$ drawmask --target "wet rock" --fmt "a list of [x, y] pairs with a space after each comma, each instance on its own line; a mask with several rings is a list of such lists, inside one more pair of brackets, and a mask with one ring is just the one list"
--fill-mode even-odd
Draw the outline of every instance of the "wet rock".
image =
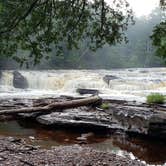
[[[73, 109], [60, 110], [56, 112], [44, 115], [43, 116], [44, 112], [33, 113], [19, 114], [19, 116], [26, 118], [30, 118], [35, 119], [39, 122], [44, 125], [48, 125], [68, 127], [77, 127], [81, 129], [86, 128], [90, 129], [91, 131], [96, 130], [102, 129], [109, 131], [122, 130], [125, 132], [131, 132], [158, 137], [159, 138], [166, 138], [166, 105], [150, 105], [132, 102], [121, 101], [113, 100], [107, 100], [109, 103], [109, 109], [105, 110], [98, 109], [90, 107], [81, 107]], [[89, 133], [85, 133], [80, 136], [88, 138], [91, 134]], [[0, 104], [4, 106], [10, 104], [4, 100]], [[18, 106], [18, 100], [14, 105]], [[52, 100], [47, 100], [52, 103]]]
[[50, 114], [44, 115], [37, 117], [37, 121], [42, 124], [49, 125], [53, 125], [57, 126], [58, 125], [66, 127], [79, 127], [83, 128], [102, 129], [110, 128], [111, 124], [113, 128], [113, 124], [114, 125], [107, 113], [98, 111], [91, 111], [86, 108], [86, 107], [79, 107], [81, 108], [72, 109], [68, 109], [61, 112], [55, 112]]
[[153, 114], [154, 113], [150, 110], [152, 109], [142, 107], [132, 106], [122, 106], [115, 104], [115, 105], [113, 104], [109, 107], [111, 108], [107, 111], [111, 114], [112, 114], [112, 118], [117, 121], [119, 125], [123, 128], [124, 131], [131, 132], [139, 133], [144, 134], [148, 134], [150, 119], [152, 118]]
[[93, 136], [95, 134], [91, 132], [90, 132], [88, 133], [81, 134], [81, 137], [78, 137], [75, 139], [79, 141], [79, 144], [86, 144], [89, 137]]
[[19, 113], [18, 116], [26, 119], [29, 118], [34, 119], [38, 116], [41, 115], [41, 112], [36, 112], [34, 113]]
[[[39, 123], [46, 125], [60, 126], [67, 127], [90, 128], [90, 129], [99, 130], [99, 129], [111, 131], [109, 130], [122, 130], [126, 132], [130, 132], [140, 134], [148, 135], [157, 137], [162, 138], [166, 138], [166, 112], [164, 111], [158, 111], [159, 109], [166, 109], [163, 105], [163, 107], [155, 108], [147, 105], [136, 105], [130, 103], [129, 105], [122, 103], [110, 103], [110, 108], [107, 110], [91, 110], [90, 108], [84, 107], [77, 108], [73, 109], [62, 110], [62, 112], [55, 112], [50, 114], [44, 115], [39, 116], [36, 118]], [[81, 136], [82, 138], [86, 138], [90, 136], [90, 134], [82, 134]]]
[[97, 95], [99, 94], [99, 91], [94, 89], [80, 89], [80, 88], [76, 90], [76, 92], [82, 95], [86, 94], [90, 94]]
[[104, 81], [109, 85], [110, 80], [120, 79], [116, 76], [110, 75], [105, 75], [103, 78]]
[[28, 83], [25, 77], [21, 75], [22, 74], [17, 71], [14, 71], [13, 74], [13, 86], [16, 88], [24, 89], [28, 88]]
[[88, 138], [84, 137], [80, 136], [82, 137], [77, 137], [76, 140], [81, 141], [87, 141], [87, 139]]
[[135, 70], [131, 69], [128, 69], [129, 72], [133, 72]]
[[141, 70], [138, 72], [143, 73], [147, 73], [149, 72], [145, 70]]
[[88, 132], [90, 133], [85, 133], [81, 134], [81, 137], [87, 138], [90, 137], [91, 137], [95, 134], [92, 132]]

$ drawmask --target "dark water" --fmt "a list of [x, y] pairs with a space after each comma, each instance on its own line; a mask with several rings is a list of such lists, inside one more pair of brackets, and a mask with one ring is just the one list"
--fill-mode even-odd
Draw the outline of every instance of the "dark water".
[[[156, 140], [148, 138], [140, 137], [136, 136], [114, 135], [111, 136], [104, 133], [103, 134], [95, 133], [91, 133], [89, 137], [88, 136], [86, 142], [88, 146], [95, 148], [99, 150], [112, 152], [120, 155], [129, 157], [133, 159], [137, 158], [142, 161], [144, 161], [148, 164], [158, 164], [162, 165], [162, 164], [166, 163], [166, 142], [160, 140]], [[27, 142], [33, 145], [38, 145], [45, 148], [49, 148], [52, 146], [67, 145], [78, 144], [81, 142], [76, 139], [82, 135], [80, 134], [86, 133], [86, 131], [75, 130], [75, 131], [67, 129], [54, 129], [46, 128], [30, 121], [17, 121], [11, 120], [13, 121], [0, 122], [0, 135], [5, 136], [12, 136], [20, 138], [25, 138]]]

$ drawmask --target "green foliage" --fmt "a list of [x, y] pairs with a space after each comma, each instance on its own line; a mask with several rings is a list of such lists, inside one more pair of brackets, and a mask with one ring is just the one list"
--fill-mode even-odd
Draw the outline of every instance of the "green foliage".
[[[88, 48], [90, 41], [86, 40], [77, 43], [79, 48], [79, 49], [74, 48], [70, 50], [65, 47], [65, 43], [61, 44], [63, 48], [62, 53], [63, 56], [56, 56], [56, 49], [51, 45], [52, 51], [43, 58], [40, 63], [34, 66], [28, 66], [34, 69], [103, 69], [118, 68], [141, 67], [157, 67], [165, 65], [162, 58], [155, 55], [155, 49], [152, 45], [151, 41], [149, 37], [151, 34], [154, 26], [160, 22], [163, 15], [161, 10], [157, 7], [152, 13], [148, 19], [143, 17], [139, 18], [135, 18], [135, 25], [129, 26], [127, 32], [126, 30], [126, 35], [129, 41], [128, 43], [121, 43], [111, 47], [107, 44], [100, 48], [94, 52]], [[0, 68], [7, 69], [14, 69], [19, 65], [13, 62], [10, 58], [0, 57]], [[17, 56], [21, 58], [21, 55], [26, 56], [26, 52], [19, 50]], [[44, 58], [49, 57], [49, 60]]]
[[155, 93], [157, 94], [151, 94], [147, 96], [147, 103], [150, 104], [163, 104], [165, 100], [165, 96], [161, 94]]
[[165, 61], [166, 59], [166, 21], [164, 21], [162, 22], [156, 26], [155, 27], [153, 31], [153, 33], [151, 37], [153, 42], [153, 45], [157, 47], [156, 54], [156, 55], [162, 57]]
[[[124, 32], [127, 28], [129, 22], [132, 21], [132, 12], [127, 1], [115, 0], [111, 6], [103, 0], [55, 0], [47, 0], [43, 1], [39, 0], [9, 0], [5, 1], [0, 1], [0, 55], [3, 55], [11, 57], [21, 64], [30, 63], [38, 64], [42, 58], [48, 59], [48, 55], [54, 48], [54, 55], [62, 55], [64, 49], [78, 49], [80, 41], [89, 40], [87, 47], [94, 51], [106, 44], [113, 45], [117, 43], [120, 43], [126, 39]], [[24, 51], [23, 56], [18, 55], [18, 50]]]
[[160, 5], [162, 9], [166, 9], [166, 1], [164, 0], [160, 0]]
[[102, 103], [102, 106], [101, 104], [100, 108], [105, 110], [109, 109], [109, 103]]

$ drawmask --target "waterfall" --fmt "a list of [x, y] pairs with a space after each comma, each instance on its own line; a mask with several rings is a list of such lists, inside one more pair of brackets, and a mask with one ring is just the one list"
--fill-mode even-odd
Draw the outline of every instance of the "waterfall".
[[0, 84], [0, 91], [6, 91], [14, 89], [13, 88], [13, 75], [12, 71], [4, 71], [1, 73]]
[[[79, 88], [100, 90], [100, 96], [104, 96], [110, 98], [126, 99], [130, 98], [132, 100], [136, 100], [139, 98], [145, 98], [150, 93], [154, 93], [158, 92], [159, 93], [166, 94], [166, 68], [150, 68], [148, 69], [122, 69], [114, 70], [54, 70], [32, 71], [18, 71], [26, 80], [28, 84], [28, 88], [24, 89], [14, 88], [13, 81], [14, 77], [13, 75], [13, 71], [2, 71], [0, 82], [0, 97], [8, 96], [12, 97], [23, 96], [23, 97], [27, 96], [31, 97], [35, 96], [44, 97], [54, 96], [58, 94], [67, 94], [72, 95], [76, 94], [76, 90]], [[108, 76], [108, 81], [104, 80], [104, 76]]]
[[27, 79], [28, 83], [30, 89], [52, 90], [56, 91], [57, 90], [72, 91], [77, 89], [78, 88], [88, 88], [93, 89], [104, 88], [107, 86], [104, 82], [102, 78], [99, 74], [91, 72], [85, 71], [76, 71], [72, 70], [66, 71], [61, 70], [57, 71], [21, 71], [21, 74]]

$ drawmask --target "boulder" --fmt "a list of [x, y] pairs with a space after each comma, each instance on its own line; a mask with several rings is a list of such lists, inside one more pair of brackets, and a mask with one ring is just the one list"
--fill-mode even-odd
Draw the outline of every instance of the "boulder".
[[21, 75], [22, 74], [17, 71], [14, 71], [13, 74], [13, 86], [16, 88], [24, 89], [28, 88], [28, 83], [25, 77]]
[[95, 89], [82, 89], [80, 88], [76, 90], [76, 92], [82, 95], [86, 94], [90, 94], [97, 95], [99, 94], [99, 91]]
[[105, 75], [103, 78], [104, 82], [106, 82], [109, 86], [109, 81], [111, 80], [120, 79], [116, 76], [110, 75]]

